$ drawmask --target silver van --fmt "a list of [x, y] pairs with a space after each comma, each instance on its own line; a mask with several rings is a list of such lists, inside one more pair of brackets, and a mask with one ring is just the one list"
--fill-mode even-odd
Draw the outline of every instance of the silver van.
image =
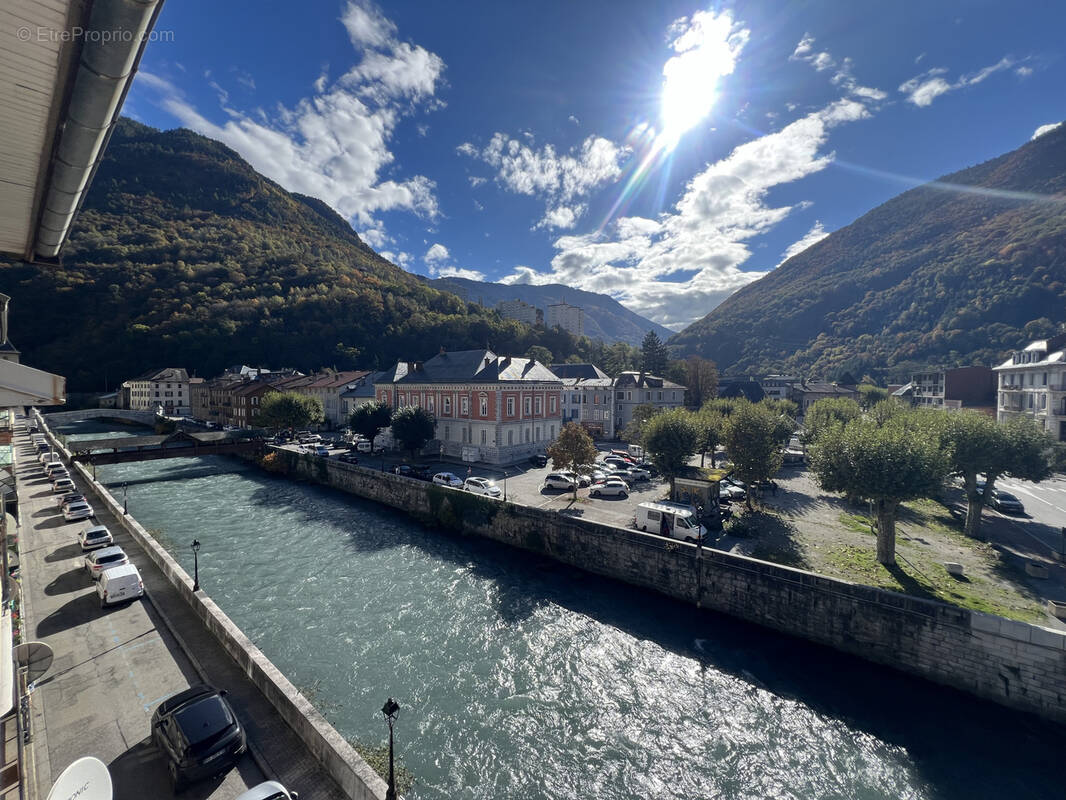
[[130, 562], [122, 565], [108, 568], [103, 571], [97, 584], [97, 592], [99, 596], [101, 607], [138, 598], [144, 595], [143, 582], [136, 566]]

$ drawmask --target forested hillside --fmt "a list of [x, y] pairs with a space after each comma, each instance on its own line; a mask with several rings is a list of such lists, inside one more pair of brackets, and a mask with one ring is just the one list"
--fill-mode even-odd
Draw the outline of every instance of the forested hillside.
[[490, 345], [502, 352], [524, 353], [531, 345], [542, 344], [560, 358], [572, 353], [578, 344], [570, 336], [530, 329], [435, 289], [377, 255], [322, 201], [288, 192], [257, 173], [230, 148], [187, 130], [160, 131], [123, 119], [112, 138], [59, 266], [0, 262], [0, 290], [12, 296], [10, 330], [25, 362], [67, 376], [70, 390], [98, 390], [153, 367], [184, 366], [200, 375], [211, 375], [236, 362], [309, 370], [323, 366], [371, 368], [401, 358], [419, 359], [431, 356], [442, 345], [452, 349]]
[[1048, 335], [1066, 321], [1066, 125], [1010, 153], [900, 195], [800, 253], [763, 278], [742, 289], [700, 321], [676, 335], [669, 343], [677, 354], [697, 353], [715, 360], [724, 371], [735, 373], [787, 370], [830, 379], [846, 371], [904, 381], [915, 368], [936, 365], [990, 364], [1031, 338]]

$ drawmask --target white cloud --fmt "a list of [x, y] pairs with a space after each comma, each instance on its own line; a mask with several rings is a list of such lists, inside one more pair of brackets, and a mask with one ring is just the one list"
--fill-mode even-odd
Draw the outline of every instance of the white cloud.
[[235, 148], [257, 170], [290, 190], [321, 198], [353, 223], [369, 244], [387, 241], [375, 215], [386, 210], [406, 210], [433, 219], [438, 213], [434, 182], [423, 175], [382, 179], [382, 171], [395, 161], [389, 145], [399, 119], [418, 108], [431, 108], [444, 65], [439, 57], [418, 46], [397, 40], [395, 25], [370, 4], [350, 0], [341, 18], [361, 57], [351, 69], [330, 84], [325, 72], [313, 83], [313, 94], [290, 107], [280, 105], [269, 115], [225, 109], [231, 118], [219, 125], [197, 110], [174, 85], [142, 71], [138, 74], [137, 85], [149, 87], [159, 95], [159, 103], [184, 125]]
[[833, 155], [820, 152], [834, 126], [870, 116], [864, 103], [844, 98], [795, 121], [780, 130], [737, 146], [731, 153], [692, 178], [672, 210], [656, 219], [633, 217], [619, 219], [603, 234], [570, 235], [557, 238], [550, 271], [540, 272], [525, 266], [517, 267], [503, 281], [517, 283], [555, 282], [613, 295], [647, 317], [677, 329], [699, 318], [737, 289], [766, 273], [740, 270], [751, 254], [747, 241], [770, 230], [794, 210], [794, 206], [771, 207], [766, 200], [770, 189], [825, 169]]
[[442, 244], [438, 243], [434, 243], [427, 251], [424, 257], [426, 265], [435, 266], [450, 259], [450, 254], [447, 248]]
[[402, 252], [381, 251], [380, 255], [387, 260], [401, 267], [407, 268], [414, 258], [410, 253]]
[[943, 77], [949, 70], [942, 67], [932, 69], [910, 79], [899, 86], [899, 91], [907, 96], [908, 101], [919, 107], [927, 107], [939, 96], [958, 89], [979, 84], [993, 74], [1013, 67], [1017, 62], [1012, 59], [1005, 57], [998, 62], [983, 68], [974, 73], [961, 75], [956, 81], [950, 82]]
[[478, 176], [469, 176], [468, 180], [472, 188], [476, 188], [481, 185], [487, 182], [486, 178]]
[[488, 145], [480, 150], [468, 141], [457, 148], [459, 154], [478, 158], [495, 169], [497, 182], [512, 193], [542, 198], [547, 204], [545, 215], [536, 227], [572, 227], [586, 208], [579, 201], [594, 189], [619, 177], [621, 173], [620, 161], [629, 151], [602, 137], [590, 136], [579, 146], [564, 154], [558, 153], [553, 145], [548, 144], [538, 149], [498, 131], [492, 137]]
[[1063, 125], [1063, 121], [1046, 124], [1041, 126], [1036, 129], [1031, 138], [1035, 139], [1056, 129]]
[[791, 56], [790, 60], [802, 61], [810, 64], [818, 71], [824, 71], [835, 66], [836, 62], [827, 51], [817, 52], [814, 49], [815, 38], [809, 33], [804, 34]]
[[452, 277], [463, 278], [476, 281], [483, 281], [487, 278], [484, 273], [476, 270], [453, 267], [440, 268], [435, 274], [439, 277]]
[[568, 117], [568, 121], [576, 125], [580, 125], [580, 122], [578, 118], [574, 115], [569, 115]]
[[829, 235], [825, 230], [820, 221], [816, 221], [810, 230], [803, 237], [792, 244], [787, 249], [782, 258], [781, 263], [783, 263], [795, 255], [804, 251], [817, 242]]
[[[887, 93], [879, 89], [859, 84], [853, 73], [854, 63], [850, 57], [845, 57], [832, 77], [831, 83], [842, 88], [850, 95], [868, 101], [880, 102], [888, 97]], [[839, 64], [828, 51], [814, 52], [814, 37], [807, 32], [798, 44], [789, 60], [807, 62], [820, 72], [825, 71]]]
[[1034, 70], [1030, 67], [1026, 66], [1019, 66], [1015, 71], [1016, 75], [1023, 78], [1032, 75]]

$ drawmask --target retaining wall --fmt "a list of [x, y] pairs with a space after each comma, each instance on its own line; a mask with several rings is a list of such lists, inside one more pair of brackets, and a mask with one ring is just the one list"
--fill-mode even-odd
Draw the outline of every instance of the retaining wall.
[[387, 786], [381, 778], [298, 690], [245, 635], [212, 600], [202, 592], [192, 592], [193, 580], [159, 543], [132, 517], [123, 513], [122, 505], [100, 484], [93, 479], [91, 471], [79, 463], [71, 461], [71, 454], [52, 434], [45, 424], [45, 430], [65, 461], [69, 462], [97, 501], [107, 506], [118, 522], [137, 542], [208, 629], [298, 736], [310, 752], [347, 795], [354, 800], [384, 800]]
[[749, 558], [572, 517], [562, 513], [517, 505], [328, 459], [276, 449], [267, 457], [267, 469], [329, 486], [403, 510], [426, 523], [490, 539], [552, 558], [586, 571], [616, 579], [815, 642], [1015, 708], [1066, 723], [1066, 633]]

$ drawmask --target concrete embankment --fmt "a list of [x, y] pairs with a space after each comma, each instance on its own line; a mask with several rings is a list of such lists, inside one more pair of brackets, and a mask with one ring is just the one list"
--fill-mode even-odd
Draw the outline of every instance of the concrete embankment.
[[[166, 578], [189, 608], [296, 734], [298, 738], [345, 794], [354, 800], [383, 800], [387, 788], [385, 783], [363, 759], [298, 690], [203, 591], [194, 592], [192, 579], [170, 555], [135, 519], [124, 513], [122, 505], [100, 484], [93, 479], [91, 471], [76, 462], [72, 467], [93, 497], [92, 502], [106, 507], [118, 523], [137, 543]], [[44, 427], [64, 461], [70, 461], [71, 453]]]
[[402, 510], [429, 524], [505, 543], [595, 573], [834, 648], [1023, 711], [1066, 724], [1066, 636], [1063, 632], [811, 573], [750, 558], [673, 541], [636, 531], [600, 524], [564, 514], [509, 503], [324, 458], [274, 448], [263, 463], [269, 471], [319, 483]]

